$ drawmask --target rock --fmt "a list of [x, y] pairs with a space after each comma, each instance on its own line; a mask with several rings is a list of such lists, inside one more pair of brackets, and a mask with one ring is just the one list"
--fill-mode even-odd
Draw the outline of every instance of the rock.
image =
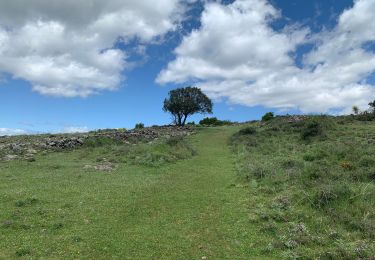
[[3, 158], [4, 161], [10, 161], [14, 160], [18, 158], [18, 155], [14, 155], [8, 154], [9, 155], [5, 155]]
[[117, 167], [117, 166], [113, 164], [108, 162], [104, 162], [96, 165], [86, 165], [82, 168], [86, 170], [91, 170], [93, 169], [99, 171], [110, 172], [116, 169]]
[[99, 164], [94, 167], [96, 169], [94, 170], [103, 171], [110, 172], [114, 170], [117, 167], [113, 164], [109, 163], [102, 163], [104, 164]]
[[[194, 128], [190, 127], [162, 126], [154, 126], [154, 127], [128, 131], [124, 130], [111, 129], [101, 130], [84, 134], [77, 134], [73, 135], [69, 134], [63, 135], [45, 135], [27, 136], [23, 138], [18, 138], [10, 137], [0, 138], [0, 151], [4, 154], [8, 154], [3, 159], [7, 161], [17, 159], [19, 156], [26, 160], [33, 158], [38, 153], [42, 154], [52, 150], [57, 150], [76, 149], [84, 145], [88, 139], [97, 138], [108, 138], [129, 145], [134, 145], [140, 142], [151, 143], [160, 138], [164, 138], [189, 135], [194, 132]], [[96, 167], [105, 170], [109, 169], [108, 165]]]
[[26, 153], [27, 151], [27, 154], [32, 154], [30, 155], [38, 153], [37, 152], [37, 150], [30, 148], [31, 149], [27, 149]]
[[26, 161], [30, 162], [34, 162], [37, 160], [33, 157], [31, 156], [27, 156], [25, 157]]

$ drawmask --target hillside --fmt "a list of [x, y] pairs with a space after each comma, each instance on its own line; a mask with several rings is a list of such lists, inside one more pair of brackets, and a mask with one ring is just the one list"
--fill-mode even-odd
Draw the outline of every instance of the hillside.
[[[265, 123], [255, 122], [242, 125], [215, 127], [194, 127], [169, 131], [159, 129], [158, 134], [146, 139], [142, 134], [135, 138], [124, 138], [128, 134], [97, 134], [72, 136], [74, 140], [84, 140], [79, 146], [37, 148], [34, 143], [54, 142], [55, 136], [27, 137], [14, 137], [2, 139], [2, 159], [11, 153], [18, 156], [0, 162], [0, 258], [69, 258], [184, 259], [231, 259], [319, 257], [323, 259], [366, 258], [374, 257], [375, 215], [373, 209], [375, 205], [375, 161], [374, 155], [375, 127], [374, 122], [359, 122], [350, 117], [337, 118], [327, 117], [280, 117]], [[15, 143], [23, 149], [19, 155], [15, 154], [12, 147]], [[33, 149], [32, 159], [24, 154]]]

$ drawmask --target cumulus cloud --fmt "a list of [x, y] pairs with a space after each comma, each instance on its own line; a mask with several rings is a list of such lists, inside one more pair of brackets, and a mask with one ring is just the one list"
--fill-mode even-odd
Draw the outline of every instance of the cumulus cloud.
[[27, 134], [27, 131], [20, 129], [1, 128], [0, 129], [0, 136], [7, 136], [18, 135], [22, 135]]
[[58, 131], [55, 132], [60, 133], [84, 133], [89, 132], [89, 128], [85, 126], [81, 127], [83, 126], [67, 126], [62, 129]]
[[[231, 4], [207, 3], [201, 18], [201, 27], [185, 37], [175, 51], [176, 57], [159, 75], [156, 81], [161, 84], [172, 82], [179, 83], [194, 82], [213, 98], [227, 98], [229, 102], [251, 106], [261, 105], [285, 110], [298, 109], [304, 112], [348, 112], [353, 104], [365, 109], [369, 100], [375, 97], [375, 87], [365, 80], [375, 72], [375, 52], [365, 49], [363, 45], [375, 41], [375, 22], [373, 15], [375, 11], [375, 0], [356, 0], [353, 8], [343, 11], [335, 28], [330, 31], [315, 33], [310, 32], [309, 28], [302, 28], [295, 24], [291, 24], [280, 30], [273, 29], [270, 23], [280, 18], [281, 12], [264, 0], [238, 0]], [[314, 48], [304, 55], [301, 65], [297, 66], [295, 55], [299, 47], [305, 44], [313, 44]]]
[[168, 32], [175, 29], [181, 20], [185, 7], [182, 0], [160, 0], [156, 2], [151, 0], [93, 0], [87, 1], [65, 0], [35, 0], [31, 1], [19, 0], [0, 1], [0, 71], [30, 82], [34, 90], [47, 95], [72, 97], [77, 96], [86, 96], [104, 90], [113, 90], [118, 88], [123, 79], [121, 72], [127, 67], [127, 53], [115, 47], [115, 43], [119, 41], [125, 44], [134, 39], [143, 44], [149, 43]]

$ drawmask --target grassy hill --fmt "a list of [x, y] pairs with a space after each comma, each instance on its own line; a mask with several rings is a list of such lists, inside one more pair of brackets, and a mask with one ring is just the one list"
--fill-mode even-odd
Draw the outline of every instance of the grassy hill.
[[66, 258], [179, 259], [272, 259], [306, 257], [327, 259], [364, 258], [374, 256], [375, 218], [375, 160], [374, 156], [375, 124], [346, 118], [316, 117], [279, 117], [266, 123], [256, 122], [245, 125], [199, 128], [195, 128], [195, 134], [185, 137], [160, 138], [151, 142], [127, 143], [90, 140], [90, 145], [83, 145], [77, 149], [38, 153], [33, 160], [16, 160], [0, 163], [0, 258]]

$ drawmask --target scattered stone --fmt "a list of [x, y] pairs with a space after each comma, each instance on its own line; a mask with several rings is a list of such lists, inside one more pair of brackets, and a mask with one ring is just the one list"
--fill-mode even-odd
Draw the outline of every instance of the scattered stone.
[[14, 155], [8, 154], [9, 155], [5, 155], [3, 159], [5, 161], [10, 161], [14, 160], [18, 158], [18, 155]]
[[83, 168], [86, 170], [94, 170], [106, 172], [111, 172], [117, 168], [117, 166], [116, 165], [109, 162], [105, 162], [95, 165], [85, 165]]
[[[155, 126], [148, 128], [131, 130], [127, 131], [120, 129], [99, 130], [83, 134], [33, 135], [20, 137], [0, 137], [0, 152], [6, 155], [2, 157], [4, 161], [9, 161], [21, 158], [29, 161], [34, 161], [37, 154], [43, 154], [49, 151], [76, 149], [83, 146], [88, 139], [97, 138], [107, 138], [129, 145], [134, 145], [140, 142], [143, 142], [151, 144], [156, 140], [160, 138], [169, 138], [189, 135], [194, 132], [194, 128], [187, 126], [182, 127], [170, 126]], [[109, 171], [110, 166], [106, 165], [98, 168]]]

